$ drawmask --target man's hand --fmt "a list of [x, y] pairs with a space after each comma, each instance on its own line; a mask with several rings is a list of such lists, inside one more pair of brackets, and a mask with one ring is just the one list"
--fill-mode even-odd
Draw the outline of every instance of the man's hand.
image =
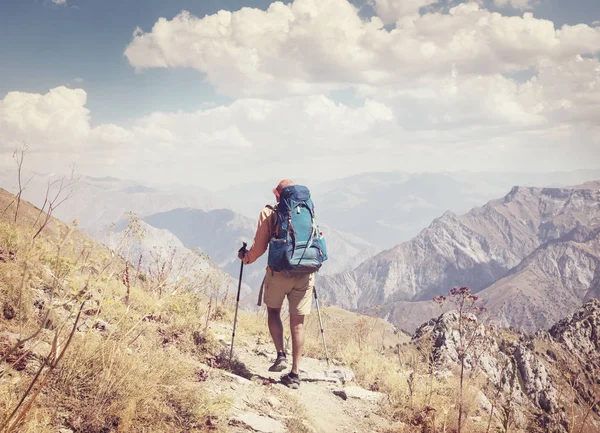
[[244, 259], [246, 254], [247, 254], [247, 243], [245, 242], [243, 242], [243, 246], [238, 251], [238, 257], [241, 261], [242, 260]]

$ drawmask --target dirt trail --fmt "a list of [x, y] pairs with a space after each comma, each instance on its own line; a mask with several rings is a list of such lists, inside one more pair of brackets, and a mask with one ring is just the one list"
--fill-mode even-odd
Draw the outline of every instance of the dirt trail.
[[[280, 376], [285, 373], [275, 373], [267, 371], [275, 357], [274, 349], [268, 343], [258, 344], [236, 336], [234, 355], [246, 371], [240, 373], [248, 379], [216, 369], [208, 367], [210, 378], [206, 383], [213, 395], [225, 395], [230, 398], [232, 403], [228, 431], [235, 432], [255, 431], [269, 433], [289, 432], [293, 433], [300, 432], [326, 433], [335, 432], [353, 433], [384, 432], [389, 424], [381, 414], [379, 400], [383, 395], [363, 390], [353, 381], [336, 380], [335, 376], [350, 379], [351, 372], [345, 367], [328, 365], [323, 361], [304, 357], [301, 367], [301, 376], [303, 380], [299, 389], [293, 390], [279, 383]], [[215, 324], [212, 330], [225, 347], [229, 346], [231, 329], [221, 324]]]

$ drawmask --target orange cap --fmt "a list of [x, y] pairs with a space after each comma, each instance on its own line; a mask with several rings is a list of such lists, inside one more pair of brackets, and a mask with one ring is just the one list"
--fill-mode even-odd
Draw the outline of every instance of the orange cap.
[[292, 180], [286, 179], [282, 180], [281, 180], [277, 186], [273, 191], [276, 194], [280, 194], [283, 188], [287, 187], [288, 186], [295, 185], [295, 184]]

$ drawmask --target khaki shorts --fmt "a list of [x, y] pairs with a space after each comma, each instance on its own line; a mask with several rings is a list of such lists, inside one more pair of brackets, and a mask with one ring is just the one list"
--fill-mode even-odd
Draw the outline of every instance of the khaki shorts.
[[315, 278], [314, 274], [290, 276], [280, 273], [274, 273], [267, 271], [264, 283], [264, 301], [267, 306], [271, 308], [281, 308], [285, 297], [288, 298], [290, 314], [303, 315], [309, 315], [311, 311], [313, 291]]

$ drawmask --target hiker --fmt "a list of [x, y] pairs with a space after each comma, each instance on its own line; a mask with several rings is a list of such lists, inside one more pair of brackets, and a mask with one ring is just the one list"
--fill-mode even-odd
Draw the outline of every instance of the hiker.
[[314, 218], [314, 210], [309, 190], [305, 187], [297, 185], [289, 179], [283, 179], [273, 191], [277, 202], [276, 206], [266, 205], [261, 212], [253, 243], [249, 251], [241, 250], [238, 255], [245, 265], [253, 263], [269, 249], [269, 258], [265, 277], [263, 281], [264, 299], [268, 314], [268, 325], [277, 353], [277, 358], [269, 370], [277, 372], [285, 370], [288, 365], [286, 354], [284, 350], [283, 325], [281, 319], [281, 310], [285, 296], [288, 299], [292, 342], [292, 363], [290, 372], [281, 377], [281, 382], [291, 388], [296, 389], [300, 386], [299, 368], [304, 342], [304, 318], [311, 313], [312, 299], [316, 272], [327, 257], [325, 242]]

